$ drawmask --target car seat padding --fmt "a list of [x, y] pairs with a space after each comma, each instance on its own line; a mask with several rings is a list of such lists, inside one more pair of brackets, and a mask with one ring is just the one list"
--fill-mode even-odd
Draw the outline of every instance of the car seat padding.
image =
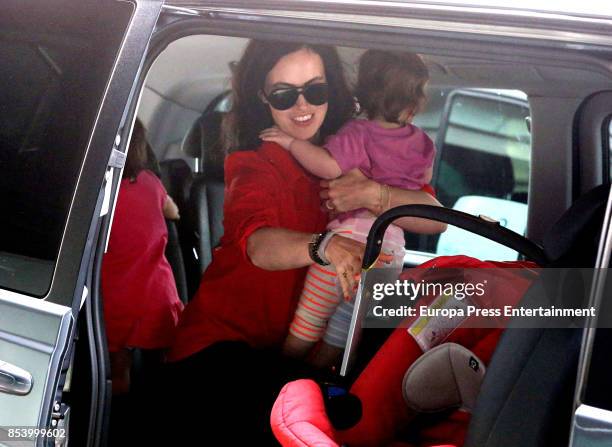
[[472, 351], [456, 343], [444, 343], [426, 352], [414, 362], [405, 374], [402, 385], [404, 400], [409, 407], [418, 412], [433, 412], [442, 411], [453, 408], [460, 408], [470, 411], [474, 408], [481, 384], [485, 374], [485, 365]]

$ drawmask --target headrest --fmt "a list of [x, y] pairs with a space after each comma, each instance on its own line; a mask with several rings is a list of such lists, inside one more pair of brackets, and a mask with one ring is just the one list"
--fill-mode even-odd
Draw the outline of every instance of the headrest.
[[185, 160], [181, 159], [169, 159], [159, 163], [160, 177], [168, 193], [175, 201], [180, 209], [186, 207], [193, 178], [191, 169]]
[[205, 112], [205, 113], [195, 121], [185, 136], [181, 144], [181, 148], [184, 153], [191, 157], [201, 159], [201, 171], [208, 176], [223, 178], [223, 169], [224, 155], [221, 142], [221, 130], [224, 113], [216, 111]]
[[435, 412], [442, 411], [452, 408], [461, 408], [468, 412], [474, 408], [480, 387], [485, 374], [485, 366], [477, 356], [465, 347], [454, 343], [445, 343], [426, 352], [414, 362], [404, 375], [402, 387], [404, 400], [409, 407], [418, 412]]
[[551, 228], [546, 234], [543, 241], [543, 247], [546, 255], [555, 266], [594, 267], [608, 196], [610, 189], [610, 185], [605, 184], [596, 187], [579, 198], [572, 205]]

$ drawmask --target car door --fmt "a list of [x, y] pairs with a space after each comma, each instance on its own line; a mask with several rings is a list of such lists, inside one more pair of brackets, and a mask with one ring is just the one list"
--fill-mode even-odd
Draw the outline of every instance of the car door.
[[[121, 137], [142, 59], [161, 9], [162, 1], [87, 0], [83, 1], [52, 0], [44, 2], [3, 1], [0, 17], [0, 204], [0, 365], [0, 445], [18, 441], [20, 445], [60, 445], [67, 442], [67, 419], [71, 410], [62, 397], [77, 372], [70, 369], [79, 312], [95, 285], [90, 284], [94, 253], [101, 224], [107, 220], [123, 161], [126, 142]], [[104, 405], [105, 383], [92, 371], [92, 408], [83, 441], [73, 443], [80, 445], [98, 445], [102, 415], [94, 410]]]

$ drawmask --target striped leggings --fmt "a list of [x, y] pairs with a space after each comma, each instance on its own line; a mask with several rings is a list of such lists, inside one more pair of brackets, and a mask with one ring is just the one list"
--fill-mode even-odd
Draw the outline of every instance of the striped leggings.
[[[323, 338], [324, 342], [335, 347], [344, 348], [347, 338], [354, 305], [352, 300], [348, 302], [344, 300], [342, 292], [335, 269], [331, 266], [321, 266], [313, 263], [309, 268], [295, 314], [289, 330], [291, 334], [300, 339], [314, 344]], [[383, 251], [394, 255], [394, 264], [402, 265], [404, 252], [403, 245], [403, 231], [398, 227], [392, 225], [389, 229], [387, 234], [391, 236], [392, 242], [383, 244]], [[364, 242], [367, 235], [368, 226], [365, 234], [356, 234], [352, 231], [336, 231], [344, 236]]]
[[314, 264], [310, 267], [306, 276], [304, 286], [297, 309], [290, 327], [290, 333], [296, 337], [305, 341], [316, 343], [323, 337], [325, 342], [332, 346], [344, 348], [353, 309], [353, 303], [345, 301], [342, 296], [342, 291], [338, 282], [335, 270], [332, 266], [322, 266]]

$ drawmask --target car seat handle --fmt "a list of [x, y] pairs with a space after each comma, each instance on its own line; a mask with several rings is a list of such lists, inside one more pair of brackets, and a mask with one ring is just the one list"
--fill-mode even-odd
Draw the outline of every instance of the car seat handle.
[[528, 259], [542, 266], [548, 263], [547, 259], [542, 248], [525, 237], [502, 226], [497, 222], [453, 209], [429, 205], [403, 205], [388, 210], [379, 216], [373, 224], [368, 235], [362, 266], [363, 269], [368, 269], [375, 263], [380, 253], [385, 232], [390, 224], [399, 218], [410, 217], [417, 217], [447, 223], [481, 236], [517, 251]]

